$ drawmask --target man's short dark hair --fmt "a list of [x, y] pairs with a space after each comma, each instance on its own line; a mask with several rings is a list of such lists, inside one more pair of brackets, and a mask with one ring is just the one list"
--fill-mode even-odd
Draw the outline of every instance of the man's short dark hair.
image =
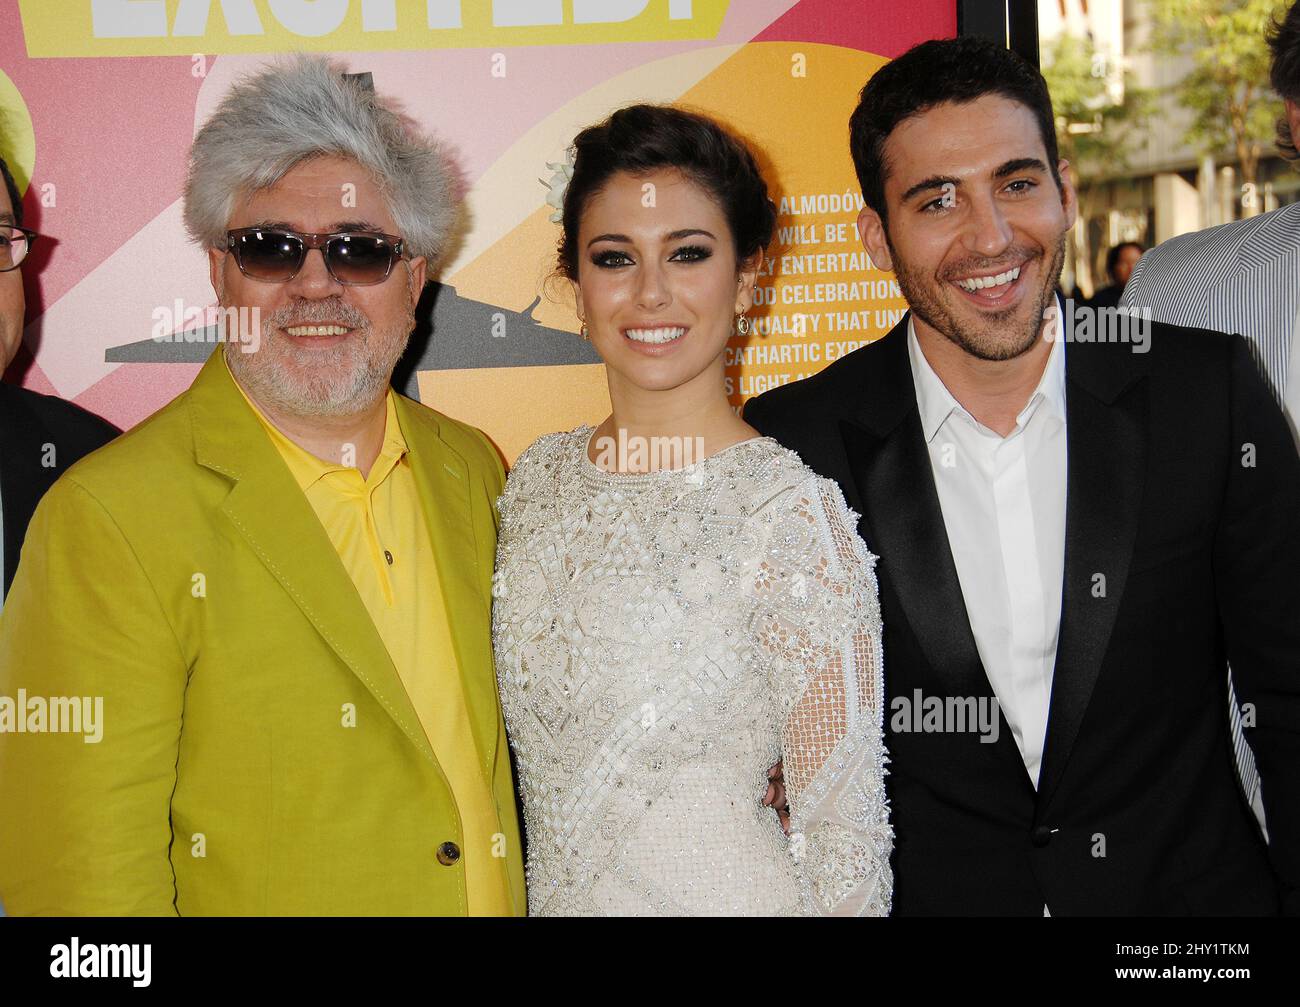
[[861, 90], [859, 103], [850, 120], [850, 147], [864, 202], [886, 220], [884, 190], [888, 167], [884, 161], [884, 145], [889, 135], [902, 122], [945, 102], [969, 103], [987, 95], [1002, 96], [1030, 108], [1038, 124], [1050, 171], [1059, 188], [1060, 180], [1056, 165], [1059, 158], [1051, 99], [1043, 76], [1019, 55], [990, 40], [975, 36], [922, 42], [877, 71]]
[[3, 178], [4, 185], [13, 209], [14, 221], [17, 225], [21, 226], [23, 222], [23, 211], [21, 199], [16, 183], [4, 159], [0, 156], [0, 174]]
[[[1284, 99], [1300, 102], [1300, 1], [1291, 7], [1281, 21], [1275, 21], [1265, 36], [1272, 53], [1270, 79], [1273, 89]], [[1284, 159], [1294, 162], [1300, 160], [1300, 153], [1295, 146], [1287, 115], [1283, 115], [1277, 123], [1276, 146]]]

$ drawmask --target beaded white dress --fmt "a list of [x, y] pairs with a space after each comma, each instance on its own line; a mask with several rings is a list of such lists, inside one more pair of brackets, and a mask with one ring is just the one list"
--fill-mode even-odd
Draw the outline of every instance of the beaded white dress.
[[[605, 472], [586, 456], [592, 427], [543, 436], [520, 457], [498, 502], [501, 517], [493, 612], [496, 666], [503, 708], [518, 770], [526, 828], [530, 915], [887, 915], [890, 906], [892, 837], [884, 791], [881, 626], [873, 557], [855, 532], [857, 520], [834, 482], [815, 476], [794, 453], [767, 437], [740, 442], [688, 467], [640, 475]], [[785, 836], [773, 811], [761, 804], [768, 768], [782, 757], [792, 833]]]

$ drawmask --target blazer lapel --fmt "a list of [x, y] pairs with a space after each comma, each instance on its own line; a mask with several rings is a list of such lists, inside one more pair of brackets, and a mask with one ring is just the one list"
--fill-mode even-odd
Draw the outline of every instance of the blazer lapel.
[[255, 554], [337, 656], [352, 671], [414, 745], [436, 766], [436, 759], [389, 654], [341, 560], [315, 514], [256, 417], [243, 400], [217, 348], [206, 363], [189, 391], [197, 462], [235, 482], [221, 508]]
[[925, 658], [953, 695], [990, 695], [990, 687], [979, 657], [949, 543], [921, 425], [907, 350], [907, 316], [865, 356], [864, 387], [853, 416], [840, 422], [848, 463], [862, 507], [861, 535], [879, 555], [880, 576], [891, 583]]
[[1148, 387], [1140, 367], [1117, 367], [1116, 354], [1127, 352], [1118, 345], [1067, 344], [1067, 500], [1062, 608], [1046, 738], [1039, 782], [1039, 808], [1046, 810], [1061, 779], [1106, 653], [1124, 590], [1134, 545], [1144, 489], [1148, 436]]
[[424, 510], [463, 693], [469, 711], [472, 732], [487, 780], [491, 781], [498, 737], [498, 697], [491, 648], [490, 596], [485, 589], [492, 579], [491, 562], [483, 569], [473, 518], [472, 499], [473, 485], [466, 460], [441, 438], [437, 415], [398, 396], [398, 417], [411, 450], [409, 456]]

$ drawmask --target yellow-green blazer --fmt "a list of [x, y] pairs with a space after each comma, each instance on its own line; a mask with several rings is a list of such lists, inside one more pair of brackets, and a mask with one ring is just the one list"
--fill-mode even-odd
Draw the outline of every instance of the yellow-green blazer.
[[[0, 898], [9, 914], [457, 914], [466, 912], [463, 862], [440, 863], [441, 844], [463, 842], [455, 802], [388, 653], [322, 526], [219, 359], [217, 349], [188, 391], [134, 429], [70, 469], [45, 496], [30, 525], [16, 578], [0, 619], [0, 697], [103, 697], [102, 740], [87, 744], [86, 734], [0, 732]], [[397, 406], [430, 531], [477, 751], [495, 797], [516, 914], [525, 913], [521, 846], [505, 730], [495, 686], [490, 627], [491, 583], [503, 469], [497, 455], [480, 433], [399, 395]]]

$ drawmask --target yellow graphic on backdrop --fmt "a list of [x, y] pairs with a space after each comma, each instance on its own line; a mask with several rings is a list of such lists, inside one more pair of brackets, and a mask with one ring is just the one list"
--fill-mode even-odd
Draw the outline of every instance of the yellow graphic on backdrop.
[[128, 56], [255, 53], [309, 50], [351, 52], [713, 39], [718, 33], [730, 0], [59, 0], [19, 0], [29, 57]]
[[20, 194], [24, 194], [29, 184], [34, 166], [36, 149], [34, 132], [31, 117], [21, 93], [4, 71], [0, 69], [0, 155], [9, 167], [16, 183]]

